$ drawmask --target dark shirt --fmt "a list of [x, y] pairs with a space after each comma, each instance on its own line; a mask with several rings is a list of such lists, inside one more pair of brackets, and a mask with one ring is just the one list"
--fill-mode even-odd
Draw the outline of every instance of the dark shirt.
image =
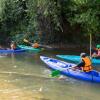
[[82, 60], [77, 66], [77, 67], [81, 67], [85, 65], [85, 62]]
[[91, 53], [94, 54], [92, 53], [96, 53], [97, 55], [98, 51], [94, 49], [92, 49]]

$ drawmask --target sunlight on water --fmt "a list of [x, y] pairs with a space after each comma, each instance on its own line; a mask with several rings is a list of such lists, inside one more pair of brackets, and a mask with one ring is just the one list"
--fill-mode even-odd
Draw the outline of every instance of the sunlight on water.
[[[34, 91], [30, 90], [30, 87], [25, 86], [21, 86], [19, 85], [23, 83], [21, 82], [20, 84], [20, 80], [16, 80], [16, 79], [12, 81], [8, 80], [10, 79], [5, 79], [6, 80], [1, 80], [0, 83], [0, 100], [14, 100], [12, 99], [17, 100], [29, 100], [30, 99], [31, 100], [33, 98], [36, 100], [41, 99], [39, 98], [43, 98], [43, 94], [42, 96], [41, 92], [37, 91], [39, 90]], [[4, 76], [2, 77], [4, 78]]]

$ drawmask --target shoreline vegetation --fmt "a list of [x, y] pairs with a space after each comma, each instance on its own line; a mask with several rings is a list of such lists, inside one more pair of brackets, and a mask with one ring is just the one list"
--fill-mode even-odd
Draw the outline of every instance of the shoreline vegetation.
[[[60, 43], [62, 44], [51, 44], [50, 46], [54, 48], [54, 49], [67, 50], [77, 51], [81, 52], [79, 51], [84, 51], [89, 52], [89, 48], [90, 50], [89, 45], [83, 44], [73, 44], [75, 43], [71, 44], [66, 44]], [[93, 45], [93, 47], [94, 47], [94, 46]]]
[[[40, 39], [39, 38], [40, 35], [41, 38], [41, 34], [43, 35], [41, 41], [42, 42], [46, 41], [46, 43], [57, 43], [59, 42], [56, 47], [59, 47], [60, 43], [61, 42], [68, 42], [73, 43], [72, 45], [74, 46], [74, 43], [76, 48], [77, 46], [74, 42], [79, 43], [79, 48], [81, 43], [89, 43], [89, 36], [91, 33], [94, 43], [100, 43], [100, 11], [99, 6], [100, 8], [100, 4], [99, 0], [57, 0], [32, 0], [1, 0], [0, 3], [0, 35], [1, 33], [0, 40], [0, 45], [4, 40], [5, 42], [10, 41], [8, 40], [12, 38], [17, 40], [16, 41], [22, 42], [23, 41], [18, 41], [22, 39], [22, 37], [28, 38], [30, 41], [36, 38]], [[69, 44], [68, 43], [69, 46], [66, 46], [67, 44], [64, 46], [60, 46], [61, 48], [69, 47], [71, 45]], [[39, 35], [38, 36], [34, 37], [31, 37], [35, 35]], [[20, 34], [21, 35], [17, 36], [15, 35]], [[16, 37], [14, 38], [13, 38], [14, 36]]]

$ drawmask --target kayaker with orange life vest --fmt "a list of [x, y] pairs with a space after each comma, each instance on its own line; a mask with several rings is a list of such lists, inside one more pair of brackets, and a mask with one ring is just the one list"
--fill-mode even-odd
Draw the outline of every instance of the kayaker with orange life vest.
[[39, 45], [37, 41], [34, 41], [34, 44], [33, 42], [32, 47], [37, 48], [39, 48]]
[[26, 39], [23, 40], [23, 41], [29, 44], [34, 48], [42, 48], [43, 49], [44, 48], [49, 49], [53, 49], [53, 48], [47, 45], [45, 45], [39, 44], [35, 39], [34, 43], [30, 42]]
[[87, 53], [82, 53], [80, 54], [81, 58], [81, 62], [76, 66], [75, 66], [73, 70], [78, 69], [79, 69], [85, 72], [90, 72], [92, 69], [91, 61], [87, 55], [85, 54]]
[[15, 42], [13, 41], [12, 40], [10, 46], [11, 50], [15, 50], [16, 48], [17, 47]]

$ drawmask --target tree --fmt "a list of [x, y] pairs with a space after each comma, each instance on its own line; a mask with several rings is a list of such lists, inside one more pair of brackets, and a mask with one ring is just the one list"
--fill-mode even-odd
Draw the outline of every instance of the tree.
[[96, 1], [98, 0], [92, 0], [94, 1], [90, 0], [71, 0], [71, 5], [69, 5], [70, 12], [72, 13], [72, 16], [70, 16], [69, 20], [72, 25], [78, 24], [80, 25], [83, 32], [87, 34], [96, 34], [94, 35], [98, 34], [98, 32], [100, 29], [99, 25], [100, 27], [100, 20], [99, 22], [100, 18], [100, 15], [98, 15], [99, 13], [100, 3], [98, 2]]
[[100, 23], [100, 16], [99, 12], [100, 8], [100, 4], [99, 0], [56, 0], [2, 0], [2, 6], [0, 5], [0, 14], [0, 27], [1, 25], [0, 32], [7, 35], [4, 36], [12, 36], [20, 33], [24, 33], [25, 35], [28, 33], [34, 33], [38, 31], [42, 33], [44, 38], [42, 38], [42, 41], [46, 40], [46, 43], [63, 42], [67, 41], [70, 42], [75, 41], [80, 43], [80, 39], [79, 38], [75, 39], [75, 35], [76, 37], [80, 37], [82, 41], [82, 39], [84, 35], [93, 34], [98, 37], [99, 37]]

